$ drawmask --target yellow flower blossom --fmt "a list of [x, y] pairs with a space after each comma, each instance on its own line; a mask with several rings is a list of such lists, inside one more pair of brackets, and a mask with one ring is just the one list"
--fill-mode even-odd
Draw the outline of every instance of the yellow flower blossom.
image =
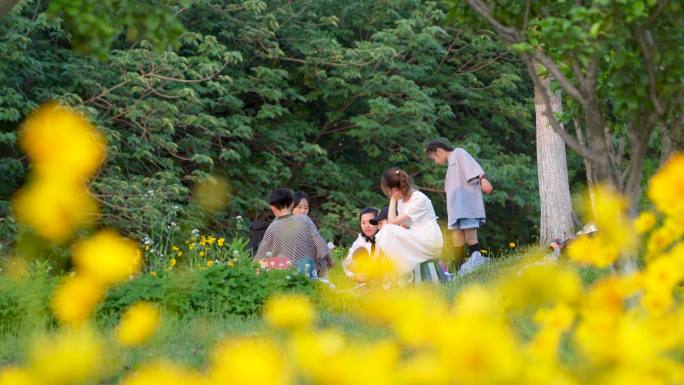
[[217, 240], [217, 244], [220, 248], [221, 247], [224, 245], [225, 239], [222, 237]]
[[514, 248], [516, 247], [516, 243], [514, 242], [510, 242], [508, 245], [509, 248]]
[[117, 340], [123, 345], [130, 346], [140, 345], [149, 339], [157, 329], [160, 321], [159, 309], [154, 305], [145, 302], [141, 302], [132, 306], [123, 314], [122, 319], [116, 331]]
[[204, 210], [210, 212], [216, 212], [222, 209], [228, 204], [230, 196], [230, 190], [228, 182], [224, 178], [212, 176], [209, 176], [198, 182], [194, 189], [193, 197], [196, 203]]
[[287, 385], [292, 383], [292, 378], [285, 361], [285, 354], [276, 347], [271, 341], [255, 338], [244, 338], [224, 341], [217, 346], [211, 357], [211, 367], [209, 375], [213, 383], [220, 384], [251, 385]]
[[155, 271], [153, 271], [149, 273], [151, 276], [155, 277], [157, 276], [157, 272]]
[[63, 179], [81, 178], [92, 176], [104, 160], [106, 149], [106, 144], [103, 136], [96, 128], [80, 115], [57, 103], [51, 102], [43, 105], [33, 112], [29, 116], [23, 124], [19, 134], [18, 142], [20, 146], [29, 156], [39, 177], [44, 174], [53, 176], [58, 173]]
[[201, 251], [197, 254], [201, 257], [204, 257], [205, 256], [205, 252], [203, 251]]
[[208, 383], [197, 373], [195, 373], [177, 364], [163, 361], [151, 363], [145, 366], [124, 378], [122, 385], [150, 385], [154, 384], [167, 385], [198, 385]]
[[74, 247], [73, 254], [73, 260], [78, 272], [94, 278], [103, 284], [107, 285], [123, 281], [129, 276], [138, 271], [139, 265], [135, 263], [138, 249], [134, 242], [121, 236], [113, 230], [104, 230], [89, 239], [81, 241]]
[[104, 297], [104, 288], [100, 282], [90, 277], [76, 274], [76, 276], [65, 278], [56, 288], [51, 301], [51, 308], [57, 319], [63, 323], [74, 325], [81, 324], [87, 320], [96, 305]]
[[649, 231], [655, 225], [656, 221], [656, 217], [654, 213], [650, 211], [646, 211], [641, 213], [634, 221], [633, 224], [635, 229], [638, 234], [643, 234]]
[[173, 245], [171, 249], [174, 252], [178, 252], [180, 249], [175, 245]]
[[213, 245], [215, 243], [216, 239], [215, 237], [211, 236], [209, 236], [206, 241], [209, 245]]
[[35, 380], [31, 372], [30, 372], [24, 368], [21, 368], [9, 366], [4, 368], [0, 370], [0, 384], [5, 385], [38, 385]]
[[214, 262], [213, 260], [210, 260], [207, 262], [207, 266], [210, 267], [214, 266]]
[[59, 332], [55, 335], [40, 337], [31, 347], [28, 357], [28, 367], [37, 384], [50, 385], [73, 384], [87, 382], [97, 383], [105, 352], [101, 342], [93, 331], [88, 328], [79, 328]]
[[308, 297], [296, 294], [290, 294], [288, 295], [280, 295], [272, 297], [266, 302], [264, 309], [264, 319], [273, 327], [284, 329], [293, 329], [310, 327], [315, 317], [315, 312], [312, 304]]
[[31, 226], [41, 236], [52, 241], [61, 242], [69, 238], [75, 229], [82, 226], [93, 222], [99, 212], [98, 206], [83, 184], [68, 182], [53, 178], [44, 178], [40, 179], [33, 179], [26, 185], [19, 190], [12, 200], [12, 209], [18, 221]]
[[583, 236], [570, 242], [567, 253], [571, 260], [580, 264], [592, 265], [601, 268], [609, 266], [617, 260], [620, 254], [620, 249], [616, 246], [604, 240], [601, 235], [591, 237], [587, 236]]
[[171, 267], [177, 266], [176, 265], [177, 261], [175, 260], [177, 259], [173, 258], [171, 259], [170, 259], [169, 263]]
[[207, 239], [205, 235], [202, 235], [200, 238], [199, 244], [202, 246], [205, 246], [207, 243]]
[[684, 201], [682, 198], [684, 195], [684, 154], [680, 153], [672, 156], [665, 164], [650, 180], [647, 192], [649, 198], [660, 212], [672, 217], [681, 217], [684, 213]]

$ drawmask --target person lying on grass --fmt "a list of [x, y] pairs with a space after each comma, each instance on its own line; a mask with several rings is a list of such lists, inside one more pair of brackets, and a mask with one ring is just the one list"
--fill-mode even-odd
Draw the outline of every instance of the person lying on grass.
[[333, 264], [329, 249], [326, 243], [319, 233], [315, 225], [307, 215], [293, 215], [292, 212], [294, 200], [292, 190], [285, 188], [277, 188], [271, 192], [269, 199], [269, 206], [275, 216], [274, 220], [267, 229], [254, 259], [264, 259], [270, 256], [284, 256], [290, 259], [295, 267], [308, 258], [313, 260], [318, 277], [325, 278]]

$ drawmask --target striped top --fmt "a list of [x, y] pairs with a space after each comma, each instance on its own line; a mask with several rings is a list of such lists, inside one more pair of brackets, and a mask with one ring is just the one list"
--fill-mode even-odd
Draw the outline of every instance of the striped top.
[[270, 224], [266, 231], [256, 254], [254, 258], [259, 259], [266, 258], [269, 252], [274, 256], [285, 256], [291, 259], [295, 265], [304, 257], [309, 257], [315, 260], [317, 265], [324, 268], [328, 265], [327, 260], [329, 260], [329, 249], [327, 244], [321, 236], [312, 220], [307, 215], [288, 215], [276, 219]]

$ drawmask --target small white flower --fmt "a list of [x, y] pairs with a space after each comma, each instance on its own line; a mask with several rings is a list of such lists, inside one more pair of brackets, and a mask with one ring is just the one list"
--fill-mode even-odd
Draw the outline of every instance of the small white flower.
[[199, 236], [200, 232], [198, 229], [193, 229], [192, 231], [192, 235], [195, 236]]
[[233, 250], [232, 253], [232, 255], [236, 257], [239, 256], [239, 251], [237, 250]]
[[240, 215], [239, 215], [235, 217], [236, 220], [241, 221], [243, 220], [243, 217]]

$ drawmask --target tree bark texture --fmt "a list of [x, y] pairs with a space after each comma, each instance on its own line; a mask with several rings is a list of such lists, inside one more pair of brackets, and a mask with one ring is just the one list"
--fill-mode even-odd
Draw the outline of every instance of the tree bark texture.
[[[546, 91], [535, 86], [536, 143], [541, 216], [540, 215], [540, 244], [547, 245], [556, 238], [564, 240], [570, 238], [574, 232], [572, 214], [572, 206], [569, 188], [565, 142], [553, 129], [547, 115], [545, 114], [546, 106], [540, 93]], [[562, 108], [560, 94], [548, 94], [551, 100], [552, 112], [559, 112]], [[549, 89], [549, 78], [542, 78], [545, 90]]]

